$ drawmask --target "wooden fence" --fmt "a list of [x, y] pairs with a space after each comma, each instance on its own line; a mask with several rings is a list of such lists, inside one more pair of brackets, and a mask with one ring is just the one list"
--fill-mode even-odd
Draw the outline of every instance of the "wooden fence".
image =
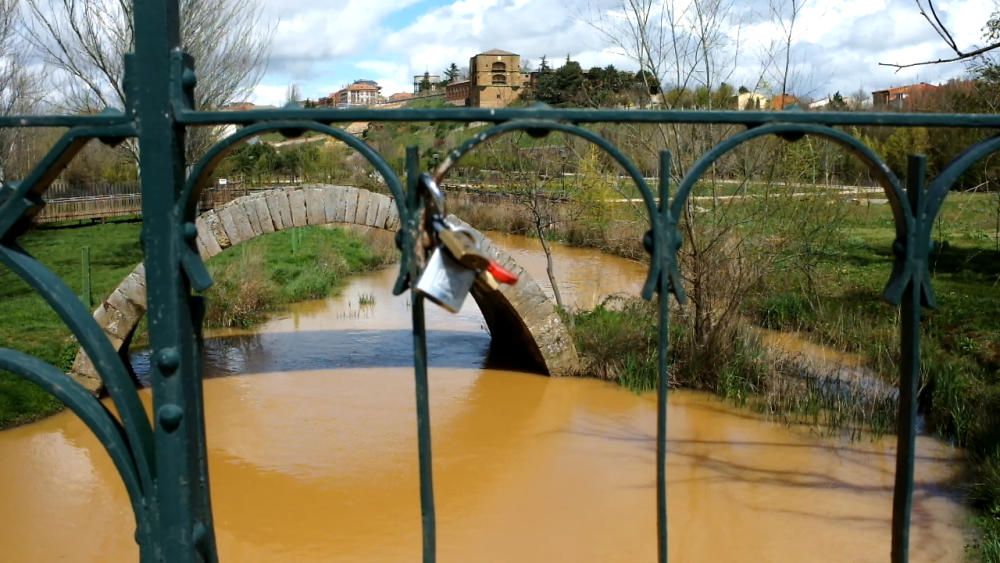
[[134, 182], [73, 184], [58, 181], [48, 188], [45, 195], [46, 205], [35, 219], [36, 223], [46, 223], [66, 221], [103, 219], [141, 214], [141, 198], [139, 184]]
[[[79, 185], [59, 184], [51, 187], [46, 194], [46, 205], [35, 219], [36, 223], [47, 223], [86, 220], [99, 220], [127, 216], [142, 216], [142, 200], [137, 183]], [[523, 196], [478, 188], [465, 184], [450, 184], [443, 186], [449, 196], [471, 205], [506, 205], [518, 203]], [[199, 200], [199, 210], [204, 211], [218, 207], [235, 199], [255, 192], [300, 184], [287, 184], [264, 186], [253, 186], [238, 184], [214, 186], [204, 190]], [[552, 203], [561, 203], [569, 200], [563, 197], [546, 197]]]

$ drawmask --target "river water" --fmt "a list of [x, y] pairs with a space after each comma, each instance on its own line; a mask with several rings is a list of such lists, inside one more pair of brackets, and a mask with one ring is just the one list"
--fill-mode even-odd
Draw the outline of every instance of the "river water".
[[[220, 555], [224, 561], [419, 561], [420, 523], [408, 298], [390, 296], [394, 270], [356, 277], [338, 298], [299, 304], [251, 334], [220, 333], [208, 342], [205, 390], [212, 492]], [[431, 405], [439, 558], [443, 562], [630, 562], [655, 560], [655, 396], [633, 394], [601, 381], [550, 378], [493, 369], [482, 319], [471, 299], [457, 316], [428, 305]], [[849, 442], [767, 422], [703, 394], [679, 391], [670, 395], [668, 479], [671, 555], [673, 561], [887, 561], [894, 462], [892, 440]], [[80, 422], [64, 412], [40, 422], [0, 433], [0, 540], [2, 561], [136, 561], [131, 511], [110, 460]], [[914, 561], [961, 561], [966, 513], [950, 483], [960, 467], [960, 454], [936, 440], [920, 437], [911, 542]], [[569, 301], [586, 307], [615, 291], [638, 292], [645, 269], [640, 265], [585, 250], [556, 247], [561, 286]], [[539, 281], [544, 280], [544, 260], [533, 240], [496, 236]], [[139, 371], [146, 358], [136, 355]]]

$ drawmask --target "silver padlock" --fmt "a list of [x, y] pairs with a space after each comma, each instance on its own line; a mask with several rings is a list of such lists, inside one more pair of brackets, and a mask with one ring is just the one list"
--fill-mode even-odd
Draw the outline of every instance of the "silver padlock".
[[461, 308], [477, 276], [477, 272], [464, 266], [456, 260], [444, 249], [437, 247], [433, 252], [423, 272], [417, 285], [416, 290], [421, 293], [428, 299], [452, 313], [457, 313]]

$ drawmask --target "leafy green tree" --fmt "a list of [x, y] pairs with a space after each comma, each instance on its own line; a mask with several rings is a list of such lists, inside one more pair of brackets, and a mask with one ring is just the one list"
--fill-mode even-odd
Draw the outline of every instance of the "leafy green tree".
[[429, 71], [425, 71], [424, 75], [420, 83], [418, 88], [420, 93], [426, 92], [431, 90], [433, 86], [430, 78]]
[[722, 82], [716, 90], [711, 94], [712, 108], [717, 109], [729, 109], [735, 107], [736, 92], [732, 85], [725, 82]]
[[831, 110], [838, 111], [844, 111], [848, 109], [848, 105], [846, 101], [838, 90], [830, 99], [829, 106]]
[[547, 58], [544, 54], [541, 58], [539, 69], [539, 72], [543, 73], [550, 72], [551, 68], [547, 61]]
[[662, 90], [656, 75], [647, 70], [641, 70], [635, 74], [635, 82], [644, 86], [648, 91], [648, 95], [655, 95], [661, 93]]
[[448, 68], [444, 72], [445, 80], [448, 84], [457, 80], [458, 80], [461, 74], [459, 69], [453, 61]]

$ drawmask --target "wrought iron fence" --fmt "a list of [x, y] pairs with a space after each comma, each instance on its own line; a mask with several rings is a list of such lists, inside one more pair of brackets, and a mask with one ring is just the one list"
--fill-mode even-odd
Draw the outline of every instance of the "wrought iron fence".
[[[678, 223], [693, 186], [717, 159], [748, 141], [773, 134], [792, 140], [808, 134], [836, 142], [865, 163], [883, 187], [894, 214], [893, 270], [882, 297], [901, 310], [901, 349], [897, 455], [892, 524], [891, 561], [907, 562], [913, 483], [921, 308], [935, 306], [927, 265], [932, 225], [953, 182], [973, 163], [1000, 148], [1000, 136], [972, 145], [930, 181], [925, 176], [925, 157], [911, 156], [902, 181], [867, 145], [833, 126], [853, 125], [928, 126], [1000, 128], [1000, 116], [955, 114], [647, 111], [552, 109], [291, 109], [234, 112], [198, 111], [192, 102], [196, 79], [194, 60], [181, 51], [177, 0], [135, 0], [135, 53], [126, 56], [126, 108], [93, 115], [3, 117], [0, 127], [64, 127], [69, 129], [23, 181], [4, 185], [0, 194], [0, 260], [44, 298], [72, 331], [97, 368], [119, 415], [115, 418], [95, 397], [50, 364], [12, 349], [0, 349], [0, 367], [36, 383], [64, 402], [99, 437], [123, 479], [135, 516], [141, 560], [179, 562], [217, 559], [207, 470], [201, 369], [203, 298], [197, 294], [212, 283], [197, 250], [195, 220], [199, 199], [215, 166], [233, 148], [256, 135], [276, 131], [292, 136], [311, 131], [338, 139], [362, 155], [386, 181], [402, 219], [398, 239], [402, 258], [395, 293], [407, 291], [422, 272], [413, 256], [424, 205], [418, 194], [419, 161], [416, 148], [408, 149], [406, 173], [398, 176], [383, 157], [361, 140], [330, 124], [361, 121], [482, 122], [495, 124], [451, 152], [436, 173], [439, 179], [455, 163], [486, 140], [516, 130], [538, 135], [555, 130], [593, 143], [619, 164], [638, 189], [650, 223], [644, 243], [652, 258], [641, 296], [647, 299], [659, 296], [658, 408], [656, 449], [658, 559], [667, 560], [666, 455], [669, 294], [682, 303], [685, 298], [678, 267]], [[153, 419], [147, 418], [125, 365], [80, 300], [63, 282], [17, 243], [44, 207], [46, 193], [63, 168], [92, 139], [113, 143], [136, 137], [140, 152], [144, 252], [147, 276]], [[635, 164], [615, 146], [583, 125], [603, 122], [661, 124], [735, 124], [747, 129], [718, 144], [696, 162], [671, 195], [670, 153], [661, 153], [658, 193], [653, 192]], [[412, 295], [413, 344], [424, 561], [435, 561], [435, 524], [423, 297]], [[217, 144], [185, 175], [184, 138], [188, 127], [225, 124], [245, 126]]]

